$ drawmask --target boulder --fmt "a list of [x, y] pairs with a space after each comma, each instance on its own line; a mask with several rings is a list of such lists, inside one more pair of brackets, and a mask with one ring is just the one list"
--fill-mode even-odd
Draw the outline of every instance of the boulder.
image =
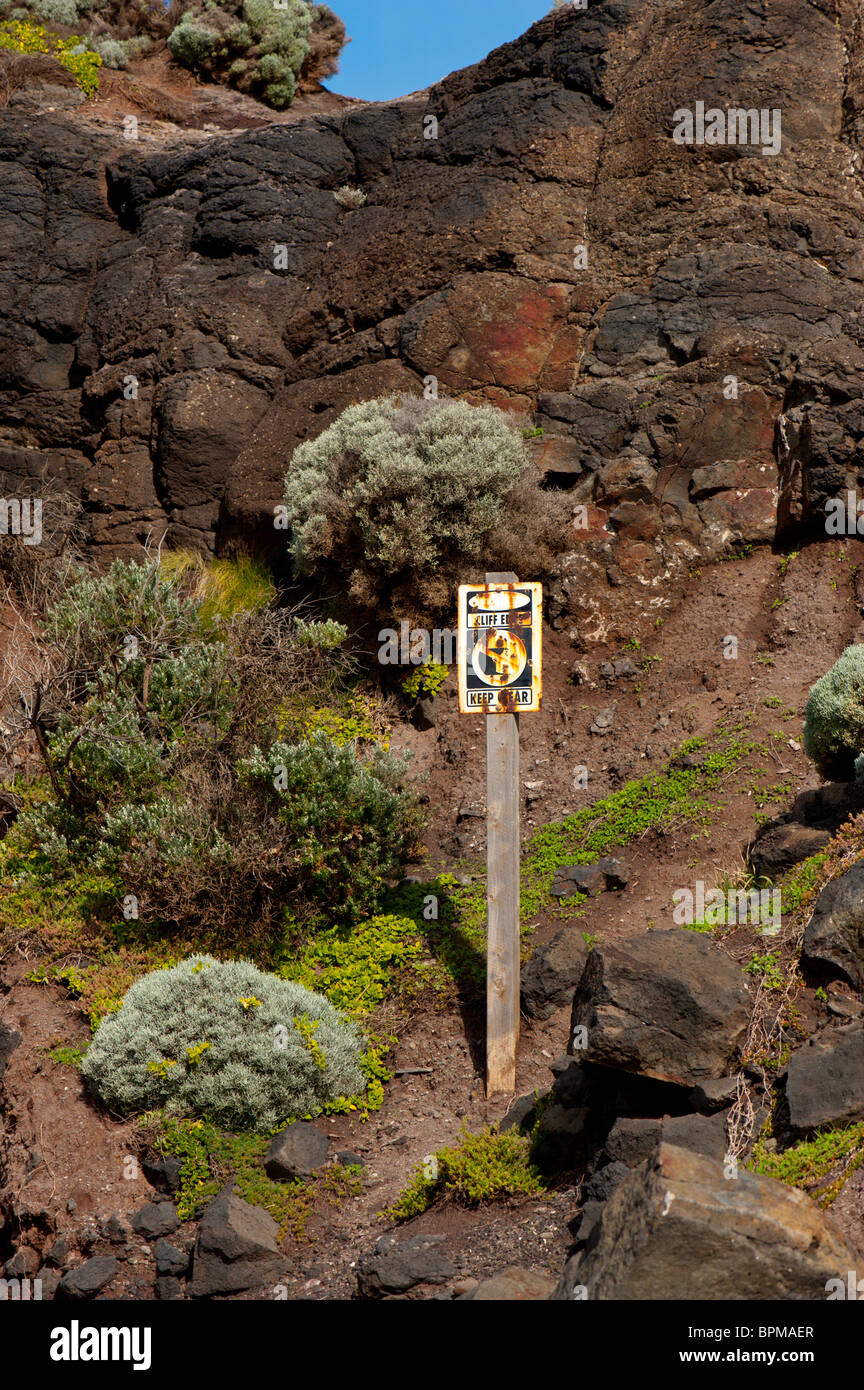
[[826, 885], [817, 898], [811, 918], [805, 930], [801, 961], [808, 966], [841, 973], [858, 991], [864, 990], [864, 861], [856, 864]]
[[167, 1154], [152, 1158], [145, 1158], [142, 1162], [142, 1168], [147, 1179], [151, 1186], [173, 1195], [179, 1190], [182, 1160], [173, 1154]]
[[336, 1151], [335, 1156], [336, 1161], [344, 1167], [357, 1167], [361, 1168], [365, 1167], [365, 1160], [351, 1149], [341, 1149]]
[[582, 1184], [580, 1196], [583, 1203], [604, 1203], [609, 1200], [620, 1184], [629, 1178], [633, 1170], [626, 1164], [616, 1161], [607, 1164], [596, 1171]]
[[532, 1150], [532, 1159], [543, 1172], [559, 1171], [575, 1168], [581, 1164], [584, 1151], [585, 1133], [590, 1113], [588, 1108], [553, 1104], [543, 1111], [540, 1132]]
[[37, 1251], [29, 1247], [23, 1245], [18, 1247], [14, 1254], [5, 1264], [4, 1273], [7, 1278], [20, 1278], [35, 1275], [40, 1265], [40, 1259]]
[[582, 931], [572, 925], [557, 933], [547, 945], [538, 948], [521, 969], [521, 997], [523, 1010], [530, 1018], [547, 1019], [557, 1008], [569, 1002], [584, 970], [588, 955], [588, 950]]
[[287, 1181], [310, 1176], [327, 1162], [329, 1147], [329, 1140], [327, 1135], [310, 1123], [301, 1120], [289, 1125], [273, 1138], [267, 1150], [265, 1161], [265, 1171], [270, 1178], [276, 1181]]
[[579, 893], [587, 895], [598, 895], [606, 890], [605, 876], [597, 863], [589, 865], [576, 865], [562, 867], [556, 870], [551, 888], [551, 896], [559, 898], [569, 898]]
[[384, 1247], [360, 1262], [357, 1269], [358, 1291], [362, 1297], [373, 1299], [403, 1293], [420, 1284], [443, 1284], [456, 1277], [457, 1271], [451, 1261], [439, 1253], [435, 1247], [444, 1241], [445, 1236], [424, 1235], [413, 1237], [398, 1244], [389, 1245], [385, 1238]]
[[227, 1187], [207, 1207], [201, 1220], [193, 1254], [193, 1278], [188, 1287], [189, 1294], [200, 1297], [236, 1292], [266, 1284], [277, 1278], [286, 1263], [277, 1242], [278, 1230], [275, 1220], [265, 1211], [242, 1200]]
[[504, 1133], [514, 1128], [524, 1132], [532, 1128], [537, 1105], [537, 1093], [532, 1091], [518, 1098], [512, 1102], [506, 1114], [499, 1123], [499, 1132]]
[[411, 717], [414, 727], [421, 731], [427, 731], [435, 727], [437, 722], [437, 708], [436, 701], [432, 698], [423, 698], [418, 700], [412, 711]]
[[175, 1204], [169, 1200], [157, 1203], [145, 1203], [131, 1218], [132, 1229], [138, 1234], [150, 1239], [168, 1235], [178, 1229], [180, 1222]]
[[727, 1151], [726, 1117], [723, 1112], [710, 1117], [699, 1114], [684, 1115], [663, 1118], [661, 1132], [662, 1141], [677, 1147], [718, 1159], [723, 1159]]
[[154, 1243], [153, 1254], [156, 1261], [157, 1274], [161, 1276], [178, 1276], [187, 1272], [189, 1265], [189, 1254], [185, 1251], [179, 1249], [164, 1238], [160, 1238]]
[[809, 827], [793, 822], [765, 826], [757, 834], [748, 851], [748, 860], [755, 877], [775, 880], [795, 865], [821, 850], [830, 839], [829, 831]]
[[693, 1088], [688, 1099], [693, 1108], [701, 1113], [710, 1114], [728, 1107], [736, 1100], [738, 1086], [738, 1076], [723, 1077], [706, 1079]]
[[116, 1245], [123, 1244], [129, 1239], [130, 1233], [129, 1229], [115, 1212], [108, 1219], [100, 1222], [101, 1231], [104, 1238]]
[[798, 794], [785, 818], [809, 827], [833, 833], [852, 817], [864, 810], [864, 783], [827, 782], [817, 788], [804, 790]]
[[37, 1274], [34, 1286], [38, 1285], [42, 1301], [47, 1301], [56, 1298], [61, 1276], [60, 1271], [46, 1266], [40, 1269]]
[[558, 1301], [587, 1297], [588, 1301], [736, 1301], [745, 1296], [750, 1301], [823, 1300], [827, 1281], [855, 1268], [859, 1257], [834, 1225], [803, 1192], [739, 1168], [737, 1178], [726, 1179], [722, 1162], [663, 1142], [651, 1159], [622, 1182], [603, 1210], [589, 1247], [569, 1260], [555, 1296]]
[[650, 1157], [659, 1141], [662, 1123], [659, 1119], [620, 1117], [615, 1123], [606, 1138], [604, 1149], [610, 1161], [622, 1163], [633, 1169]]
[[158, 1276], [155, 1281], [155, 1292], [157, 1300], [164, 1301], [176, 1301], [184, 1298], [182, 1286], [177, 1278], [172, 1276]]
[[805, 1135], [824, 1125], [845, 1125], [864, 1119], [864, 1027], [858, 1022], [845, 1027], [827, 1030], [790, 1056], [786, 1069], [785, 1094], [788, 1107], [788, 1122], [791, 1133], [797, 1136]]
[[63, 1274], [57, 1287], [56, 1298], [78, 1300], [92, 1297], [106, 1287], [119, 1272], [121, 1267], [120, 1262], [112, 1256], [95, 1256]]
[[61, 1267], [66, 1263], [69, 1253], [69, 1247], [66, 1238], [62, 1236], [58, 1236], [54, 1241], [46, 1253], [45, 1258], [47, 1264]]
[[590, 954], [574, 998], [571, 1033], [579, 1026], [587, 1029], [587, 1046], [579, 1055], [589, 1062], [691, 1087], [705, 1079], [726, 1075], [745, 1033], [750, 1015], [750, 1000], [741, 969], [717, 945], [700, 934], [676, 928], [650, 932], [625, 944], [596, 946]]

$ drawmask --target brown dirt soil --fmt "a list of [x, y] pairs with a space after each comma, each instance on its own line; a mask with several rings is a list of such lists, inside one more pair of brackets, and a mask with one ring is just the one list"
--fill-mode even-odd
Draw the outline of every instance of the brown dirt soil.
[[139, 138], [152, 139], [164, 134], [176, 138], [177, 128], [203, 134], [251, 129], [276, 124], [290, 123], [313, 116], [337, 112], [347, 107], [365, 103], [327, 91], [322, 85], [312, 92], [302, 92], [286, 111], [276, 111], [226, 86], [202, 81], [194, 74], [171, 62], [167, 51], [161, 50], [133, 64], [128, 70], [101, 69], [98, 90], [91, 99], [82, 97], [75, 114], [78, 118], [122, 130], [124, 118], [132, 114], [139, 119]]

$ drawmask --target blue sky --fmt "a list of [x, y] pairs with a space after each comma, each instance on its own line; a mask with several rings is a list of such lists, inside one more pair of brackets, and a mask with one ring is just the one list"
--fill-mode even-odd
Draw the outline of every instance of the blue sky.
[[330, 6], [342, 18], [353, 41], [343, 52], [340, 73], [325, 84], [330, 90], [369, 100], [388, 100], [428, 86], [450, 72], [480, 60], [498, 45], [516, 38], [551, 8], [552, 0], [329, 0]]

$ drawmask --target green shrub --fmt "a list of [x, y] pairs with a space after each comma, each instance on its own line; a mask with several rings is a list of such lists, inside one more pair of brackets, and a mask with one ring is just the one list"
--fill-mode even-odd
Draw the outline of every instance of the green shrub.
[[847, 648], [832, 667], [812, 688], [805, 712], [804, 733], [804, 747], [824, 779], [851, 781], [855, 776], [855, 761], [864, 751], [864, 645], [854, 645]]
[[49, 23], [73, 27], [77, 24], [79, 16], [75, 0], [36, 0], [33, 7], [40, 17]]
[[393, 915], [373, 917], [350, 928], [336, 927], [317, 933], [306, 945], [299, 958], [283, 968], [284, 975], [322, 993], [345, 1014], [363, 1018], [395, 990], [403, 976], [406, 983], [415, 984], [425, 976], [422, 966], [429, 947], [412, 919]]
[[321, 575], [360, 608], [379, 614], [430, 617], [446, 612], [453, 602], [457, 583], [484, 568], [522, 571], [532, 577], [550, 564], [555, 509], [550, 495], [542, 492], [520, 435], [503, 412], [494, 407], [396, 397], [350, 406], [327, 430], [295, 451], [286, 479], [286, 506], [292, 530], [291, 549], [298, 572]]
[[126, 68], [129, 61], [125, 45], [112, 38], [98, 36], [92, 39], [92, 44], [95, 50], [100, 54], [104, 66], [116, 70]]
[[541, 1195], [545, 1189], [542, 1176], [531, 1160], [531, 1139], [513, 1130], [500, 1134], [496, 1126], [484, 1128], [480, 1133], [471, 1134], [463, 1122], [459, 1143], [453, 1147], [442, 1148], [421, 1168], [387, 1213], [391, 1220], [404, 1221], [421, 1214], [440, 1198], [446, 1196], [459, 1203], [470, 1206], [504, 1197], [518, 1195]]
[[250, 0], [237, 4], [195, 0], [168, 39], [169, 50], [176, 61], [217, 81], [227, 82], [279, 109], [292, 103], [302, 73], [310, 81], [337, 70], [336, 57], [346, 41], [344, 26], [325, 6], [312, 5], [305, 0], [287, 0], [277, 9], [271, 0]]
[[[340, 692], [340, 682], [350, 667], [339, 645], [346, 629], [324, 623], [295, 630], [293, 619], [269, 605], [273, 582], [250, 565], [215, 568], [215, 574], [175, 561], [167, 574], [157, 563], [117, 562], [101, 577], [79, 572], [47, 607], [45, 654], [54, 674], [46, 685], [41, 667], [24, 705], [18, 737], [36, 736], [50, 787], [24, 805], [6, 843], [20, 873], [46, 882], [89, 862], [135, 897], [140, 921], [195, 934], [197, 941], [267, 950], [279, 940], [284, 903], [290, 898], [295, 921], [330, 913], [340, 922], [377, 906], [385, 879], [416, 838], [420, 825], [416, 797], [403, 786], [405, 765], [377, 747], [360, 757], [357, 741], [374, 742], [378, 732], [357, 692]], [[295, 714], [283, 709], [289, 685]], [[303, 723], [317, 725], [307, 739]]]
[[352, 743], [341, 746], [319, 731], [297, 744], [275, 743], [266, 753], [257, 749], [239, 766], [240, 777], [260, 786], [278, 809], [278, 819], [290, 846], [300, 895], [349, 921], [375, 909], [381, 901], [384, 879], [393, 874], [416, 839], [422, 823], [415, 797], [403, 787], [407, 763], [376, 747], [367, 761], [361, 761]]
[[411, 675], [402, 682], [402, 690], [409, 698], [416, 699], [427, 697], [434, 698], [438, 693], [445, 682], [449, 673], [447, 666], [430, 660], [415, 668]]
[[196, 23], [191, 9], [183, 15], [179, 24], [170, 34], [167, 41], [169, 51], [174, 59], [182, 65], [194, 69], [203, 65], [215, 53], [219, 40], [219, 34], [215, 30]]
[[151, 38], [148, 35], [144, 34], [123, 40], [121, 45], [128, 61], [132, 61], [140, 58], [150, 51], [152, 44]]
[[333, 650], [346, 640], [348, 635], [348, 630], [345, 626], [331, 620], [319, 622], [297, 619], [295, 623], [295, 630], [298, 642], [304, 645], [323, 651]]
[[328, 1103], [363, 1090], [365, 1083], [359, 1059], [364, 1041], [358, 1027], [340, 1015], [327, 1000], [294, 983], [266, 974], [246, 960], [219, 962], [207, 956], [195, 956], [168, 970], [153, 971], [130, 988], [119, 1010], [102, 1021], [84, 1059], [81, 1071], [95, 1093], [110, 1110], [122, 1114], [160, 1108], [170, 1114], [204, 1118], [229, 1128], [267, 1132], [291, 1117], [318, 1114]]
[[785, 1150], [769, 1150], [766, 1140], [770, 1137], [770, 1129], [764, 1130], [757, 1140], [747, 1167], [758, 1173], [808, 1191], [820, 1207], [827, 1208], [834, 1200], [851, 1174], [864, 1164], [864, 1122], [843, 1127], [827, 1128]]

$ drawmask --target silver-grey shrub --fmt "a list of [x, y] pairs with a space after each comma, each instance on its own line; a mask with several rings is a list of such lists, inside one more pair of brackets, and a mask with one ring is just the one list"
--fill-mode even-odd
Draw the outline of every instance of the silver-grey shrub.
[[294, 563], [299, 573], [316, 574], [342, 590], [357, 607], [381, 614], [423, 617], [448, 610], [460, 579], [482, 575], [483, 569], [522, 569], [521, 578], [535, 578], [549, 559], [548, 542], [554, 502], [540, 487], [540, 477], [511, 418], [497, 407], [396, 396], [350, 406], [319, 437], [296, 448], [286, 477], [285, 496]]
[[89, 1085], [108, 1109], [121, 1115], [159, 1108], [171, 1114], [211, 1119], [226, 1129], [268, 1132], [289, 1118], [320, 1113], [328, 1102], [363, 1092], [366, 1082], [358, 1059], [365, 1043], [359, 1027], [339, 1013], [323, 996], [264, 972], [245, 960], [220, 961], [198, 954], [169, 969], [153, 971], [130, 987], [119, 1010], [103, 1019], [83, 1060], [82, 1071]]
[[834, 665], [812, 688], [805, 711], [804, 732], [804, 749], [814, 761], [821, 777], [851, 782], [856, 774], [855, 761], [864, 750], [864, 645], [852, 645], [843, 652]]

